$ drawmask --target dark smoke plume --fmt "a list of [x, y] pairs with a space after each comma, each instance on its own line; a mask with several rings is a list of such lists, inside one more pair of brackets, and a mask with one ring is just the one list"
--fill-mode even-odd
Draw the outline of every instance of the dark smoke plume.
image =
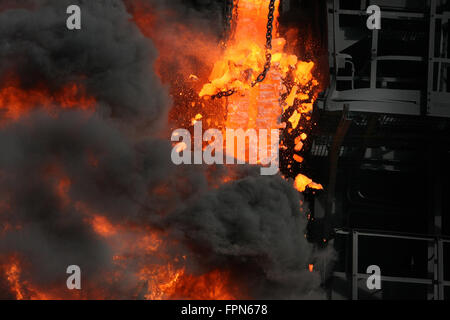
[[[307, 264], [314, 256], [313, 247], [303, 238], [307, 220], [300, 212], [300, 195], [281, 177], [259, 177], [259, 168], [240, 166], [235, 168], [194, 166], [174, 166], [170, 159], [171, 144], [160, 137], [165, 128], [171, 103], [167, 90], [153, 70], [158, 53], [151, 39], [145, 37], [134, 23], [124, 3], [118, 0], [79, 1], [71, 0], [28, 0], [11, 5], [11, 1], [0, 1], [0, 90], [11, 71], [17, 76], [23, 89], [33, 88], [36, 83], [44, 83], [54, 92], [68, 83], [81, 83], [97, 102], [95, 114], [91, 115], [76, 110], [64, 111], [52, 116], [39, 108], [15, 122], [0, 126], [0, 224], [0, 265], [5, 257], [16, 254], [26, 258], [29, 273], [22, 275], [41, 287], [65, 284], [65, 267], [77, 263], [82, 269], [88, 298], [95, 298], [99, 291], [107, 298], [133, 298], [139, 281], [132, 275], [135, 270], [127, 270], [128, 276], [115, 283], [106, 282], [104, 275], [114, 270], [111, 249], [106, 241], [95, 233], [83, 213], [86, 209], [106, 216], [112, 223], [145, 225], [165, 232], [166, 241], [177, 243], [169, 252], [174, 257], [185, 251], [190, 257], [187, 270], [195, 275], [224, 267], [229, 269], [234, 279], [241, 280], [252, 298], [316, 298], [321, 296], [318, 274], [307, 272]], [[186, 18], [177, 24], [198, 22], [200, 27], [207, 22], [204, 12], [187, 7], [179, 0], [169, 7], [165, 1], [147, 1], [161, 14], [169, 9], [179, 14], [184, 12]], [[82, 31], [70, 33], [65, 27], [65, 9], [70, 4], [79, 4], [83, 9]], [[0, 275], [0, 298], [12, 297], [4, 280]], [[232, 174], [238, 181], [217, 187], [211, 187]], [[135, 257], [136, 265], [143, 262], [155, 262], [152, 255]], [[70, 179], [70, 188], [64, 189], [60, 185], [66, 176]], [[162, 196], [153, 191], [162, 186], [168, 191]], [[217, 6], [212, 5], [207, 9], [219, 16]], [[189, 60], [189, 50], [176, 54]], [[156, 39], [155, 43], [164, 45], [165, 41]], [[170, 22], [161, 28], [169, 28]]]
[[304, 298], [313, 293], [320, 283], [320, 278], [308, 272], [306, 267], [311, 256], [311, 245], [305, 241], [304, 234], [306, 219], [300, 215], [300, 200], [297, 192], [285, 181], [280, 177], [271, 177], [251, 176], [224, 186], [218, 190], [207, 194], [187, 209], [172, 215], [169, 219], [171, 228], [181, 233], [181, 238], [192, 245], [202, 264], [212, 267], [220, 265], [235, 271], [241, 281], [247, 283], [250, 289], [250, 296], [254, 298]]
[[[131, 17], [126, 11], [122, 2], [118, 0], [84, 1], [53, 0], [25, 1], [25, 7], [30, 1], [38, 9], [32, 10], [25, 9], [7, 10], [1, 13], [0, 26], [0, 73], [3, 74], [12, 69], [19, 75], [22, 85], [26, 88], [32, 87], [34, 83], [43, 82], [55, 91], [68, 82], [82, 83], [99, 102], [99, 111], [106, 117], [117, 118], [138, 125], [153, 126], [159, 119], [164, 119], [169, 105], [166, 93], [156, 75], [150, 72], [156, 52], [151, 42], [144, 38], [134, 23], [130, 21]], [[79, 4], [82, 8], [82, 30], [78, 32], [69, 32], [66, 28], [66, 8], [71, 4]]]

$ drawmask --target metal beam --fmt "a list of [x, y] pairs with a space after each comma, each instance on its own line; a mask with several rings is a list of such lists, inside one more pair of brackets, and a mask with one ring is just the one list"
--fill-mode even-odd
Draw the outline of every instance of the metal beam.
[[[434, 280], [430, 279], [416, 278], [403, 277], [399, 277], [385, 276], [381, 275], [381, 280], [385, 282], [402, 283], [421, 284], [432, 285]], [[342, 272], [335, 272], [334, 271], [333, 276], [339, 278], [346, 279], [346, 274]], [[372, 275], [368, 274], [358, 273], [357, 276], [358, 279], [367, 279]]]
[[358, 234], [355, 230], [352, 234], [352, 300], [358, 300], [358, 247]]
[[329, 153], [329, 179], [327, 187], [327, 195], [325, 209], [324, 232], [325, 239], [331, 235], [333, 228], [331, 221], [333, 213], [333, 204], [335, 200], [335, 194], [337, 179], [337, 173], [339, 157], [340, 150], [348, 130], [353, 120], [348, 119], [348, 107], [344, 107], [341, 120], [334, 135], [332, 144]]
[[370, 88], [375, 89], [377, 84], [377, 73], [378, 59], [377, 61], [378, 53], [378, 48], [379, 30], [375, 28], [372, 32], [372, 40], [371, 57], [372, 61], [371, 62], [371, 73]]
[[434, 80], [434, 62], [433, 60], [435, 56], [435, 39], [436, 17], [436, 0], [430, 0], [430, 12], [429, 35], [428, 61], [427, 95], [426, 104], [426, 114], [430, 114], [431, 112], [432, 96]]
[[[381, 13], [381, 18], [396, 19], [400, 20], [419, 19], [423, 19], [427, 16], [425, 14], [421, 13], [406, 12], [390, 11], [382, 10]], [[337, 12], [339, 14], [346, 15], [367, 16], [366, 8], [363, 10], [339, 9]]]
[[[379, 237], [386, 238], [402, 239], [409, 240], [435, 241], [436, 237], [431, 235], [408, 234], [399, 232], [384, 232], [376, 230], [354, 229], [351, 230], [335, 229], [335, 234], [348, 235], [354, 231], [358, 232], [359, 236]], [[444, 243], [450, 243], [450, 239], [446, 239], [442, 238], [441, 241]]]

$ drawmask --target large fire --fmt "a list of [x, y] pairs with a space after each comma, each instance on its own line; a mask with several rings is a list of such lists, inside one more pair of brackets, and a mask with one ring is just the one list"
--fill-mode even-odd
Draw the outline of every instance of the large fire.
[[[266, 40], [268, 27], [269, 1], [257, 0], [243, 0], [236, 3], [237, 9], [234, 17], [236, 21], [235, 31], [232, 38], [226, 44], [226, 48], [221, 59], [216, 62], [209, 78], [210, 82], [204, 85], [199, 93], [200, 97], [213, 97], [221, 92], [235, 92], [228, 99], [224, 100], [227, 110], [226, 128], [235, 129], [269, 129], [287, 128], [287, 136], [295, 135], [295, 151], [300, 152], [307, 137], [304, 127], [298, 128], [302, 117], [309, 124], [317, 95], [319, 83], [313, 76], [314, 62], [310, 61], [300, 61], [296, 55], [286, 53], [287, 44], [285, 39], [279, 36], [278, 30], [279, 0], [275, 1], [274, 20], [272, 28], [272, 36], [271, 63], [270, 70], [262, 83], [256, 84], [257, 77], [266, 64]], [[310, 179], [302, 179], [303, 174], [296, 177], [295, 186], [301, 193], [308, 187], [312, 189], [322, 189], [321, 185], [314, 182]], [[292, 157], [294, 161], [302, 163], [303, 158], [293, 152]], [[287, 115], [288, 123], [282, 123], [282, 115]], [[273, 144], [279, 144], [280, 141], [270, 141], [268, 148]], [[245, 159], [246, 155], [235, 155]], [[285, 145], [281, 141], [281, 148]], [[261, 160], [265, 155], [260, 155]]]
[[[314, 61], [300, 61], [295, 55], [286, 53], [289, 45], [278, 33], [279, 0], [276, 0], [270, 70], [263, 82], [252, 85], [266, 63], [265, 48], [269, 0], [240, 0], [238, 8], [234, 17], [236, 26], [234, 34], [227, 42], [223, 54], [217, 57], [207, 83], [186, 103], [191, 106], [202, 105], [207, 98], [223, 91], [234, 90], [234, 94], [220, 102], [226, 111], [225, 127], [239, 129], [285, 129], [288, 136], [279, 141], [271, 141], [283, 148], [289, 139], [295, 140], [295, 151], [300, 152], [307, 137], [300, 127], [301, 120], [311, 121], [312, 107], [317, 96], [318, 81], [313, 77]], [[179, 253], [174, 261], [168, 252], [179, 245], [168, 240], [164, 231], [146, 226], [125, 222], [110, 221], [105, 213], [98, 212], [87, 204], [70, 197], [75, 177], [68, 176], [57, 163], [42, 168], [42, 181], [53, 186], [54, 196], [59, 199], [60, 207], [73, 207], [94, 234], [108, 243], [113, 253], [113, 271], [102, 280], [112, 287], [117, 279], [131, 278], [141, 286], [133, 291], [135, 298], [156, 299], [230, 299], [249, 298], [244, 288], [236, 286], [228, 270], [217, 270], [193, 273], [188, 268], [190, 255]], [[43, 84], [24, 90], [16, 78], [10, 77], [0, 84], [0, 127], [4, 126], [19, 120], [39, 107], [55, 117], [66, 109], [79, 109], [90, 115], [95, 112], [96, 99], [89, 94], [81, 84], [73, 83], [52, 91]], [[11, 294], [17, 299], [98, 299], [117, 298], [106, 290], [95, 289], [96, 283], [83, 284], [93, 290], [72, 293], [59, 290], [60, 284], [41, 286], [30, 281], [25, 272], [31, 268], [23, 255], [0, 256], [0, 275], [9, 285]], [[298, 175], [294, 185], [300, 192], [307, 188], [322, 189], [320, 185], [303, 175]], [[154, 22], [151, 14], [133, 12], [135, 20], [142, 30]], [[191, 124], [201, 120], [207, 120], [213, 125], [224, 120], [204, 115], [200, 112], [193, 117]], [[8, 197], [3, 195], [0, 199], [0, 216], [9, 210]], [[96, 156], [86, 151], [88, 164], [94, 169], [100, 164]], [[164, 185], [150, 192], [164, 197], [171, 193]], [[19, 224], [1, 226], [0, 235], [10, 229], [20, 230], [23, 226]], [[294, 153], [291, 161], [302, 162], [302, 157]], [[198, 81], [200, 74], [190, 76], [189, 81]], [[223, 183], [230, 181], [233, 177], [224, 177]], [[138, 258], [142, 256], [151, 257], [150, 261]], [[215, 54], [204, 58], [209, 62]], [[283, 124], [283, 117], [289, 120]], [[127, 270], [134, 270], [131, 275]]]
[[[72, 200], [69, 195], [71, 190], [72, 179], [63, 172], [58, 164], [42, 167], [42, 181], [53, 186], [54, 194], [59, 200], [61, 207], [73, 206], [98, 236], [107, 240], [114, 252], [113, 261], [116, 271], [108, 277], [107, 282], [112, 283], [116, 280], [124, 277], [125, 272], [132, 264], [139, 263], [136, 274], [132, 275], [143, 286], [134, 292], [136, 297], [155, 300], [160, 299], [232, 299], [237, 298], [227, 289], [230, 282], [228, 272], [220, 270], [215, 270], [209, 273], [197, 275], [193, 275], [187, 272], [185, 265], [187, 256], [183, 255], [176, 261], [167, 261], [169, 256], [165, 252], [171, 245], [164, 240], [164, 235], [157, 230], [153, 230], [147, 227], [128, 224], [115, 224], [109, 221], [102, 213], [93, 211], [86, 204]], [[31, 112], [38, 107], [47, 112], [53, 117], [58, 117], [60, 112], [69, 108], [75, 108], [92, 113], [95, 108], [95, 99], [87, 95], [82, 87], [76, 84], [66, 86], [56, 92], [52, 93], [46, 88], [42, 87], [24, 90], [16, 82], [6, 81], [0, 89], [0, 111], [4, 111], [1, 124], [6, 125], [27, 116]], [[23, 277], [23, 266], [27, 258], [15, 255], [10, 257], [0, 257], [0, 272], [9, 284], [11, 293], [17, 300], [28, 299], [36, 300], [57, 299], [100, 299], [115, 298], [108, 293], [91, 288], [90, 294], [61, 292], [54, 287], [40, 288]], [[144, 263], [133, 258], [148, 255], [155, 256], [155, 263]], [[12, 228], [20, 230], [22, 226], [6, 224], [0, 230], [0, 235]], [[88, 163], [95, 168], [98, 164], [98, 160], [88, 153]], [[8, 203], [0, 201], [0, 217], [4, 211], [9, 211]]]

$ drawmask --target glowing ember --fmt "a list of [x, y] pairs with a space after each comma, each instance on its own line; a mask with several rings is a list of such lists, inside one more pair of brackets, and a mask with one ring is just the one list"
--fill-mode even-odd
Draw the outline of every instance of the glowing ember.
[[296, 177], [294, 184], [295, 188], [300, 192], [304, 192], [306, 190], [307, 186], [308, 188], [320, 190], [323, 189], [323, 186], [319, 184], [313, 182], [313, 180], [304, 175], [300, 174]]
[[116, 231], [114, 226], [104, 217], [103, 216], [95, 215], [91, 221], [94, 231], [104, 237], [108, 237], [114, 235], [118, 231]]
[[204, 117], [200, 114], [197, 114], [191, 122], [193, 126], [194, 125]]
[[304, 158], [298, 155], [294, 154], [293, 157], [296, 162], [301, 163], [304, 161]]

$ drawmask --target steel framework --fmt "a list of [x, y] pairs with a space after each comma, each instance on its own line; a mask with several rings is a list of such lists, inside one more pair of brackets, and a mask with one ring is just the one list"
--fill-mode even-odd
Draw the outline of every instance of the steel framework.
[[415, 284], [421, 284], [433, 286], [433, 294], [432, 298], [435, 300], [445, 300], [444, 291], [444, 287], [450, 287], [450, 281], [445, 281], [444, 276], [444, 244], [450, 243], [450, 240], [440, 237], [436, 237], [425, 235], [409, 235], [398, 233], [389, 233], [359, 230], [349, 230], [335, 229], [336, 234], [348, 236], [352, 236], [352, 259], [351, 276], [344, 272], [334, 272], [333, 277], [351, 280], [351, 294], [352, 300], [358, 300], [358, 281], [361, 279], [367, 279], [370, 275], [360, 272], [358, 265], [359, 241], [360, 237], [371, 237], [408, 240], [423, 241], [433, 244], [432, 261], [433, 266], [431, 278], [415, 278], [381, 275], [381, 280], [385, 282], [389, 282]]
[[[329, 111], [336, 111], [343, 110], [344, 105], [348, 105], [351, 112], [371, 112], [387, 114], [412, 115], [414, 116], [423, 115], [441, 117], [450, 117], [450, 94], [447, 82], [447, 75], [450, 64], [450, 57], [448, 53], [449, 36], [448, 32], [450, 12], [446, 10], [447, 0], [426, 0], [426, 12], [412, 12], [405, 7], [401, 7], [401, 1], [374, 1], [383, 4], [381, 14], [383, 19], [400, 23], [419, 23], [427, 26], [423, 31], [427, 38], [425, 46], [429, 47], [424, 55], [386, 54], [380, 54], [380, 35], [384, 30], [363, 30], [367, 26], [362, 22], [367, 16], [366, 9], [373, 1], [361, 0], [359, 10], [342, 8], [343, 0], [327, 0], [328, 18], [329, 60], [331, 74], [331, 84], [325, 100], [319, 101], [319, 108]], [[371, 38], [370, 67], [369, 76], [356, 75], [352, 56], [344, 52], [347, 48], [361, 40], [356, 37], [346, 36], [346, 30], [341, 25], [342, 17], [360, 17], [361, 23], [359, 27], [355, 26], [355, 31], [360, 27], [359, 33], [369, 33]], [[415, 80], [394, 76], [383, 76], [379, 74], [379, 64], [384, 62], [397, 63], [412, 63], [416, 66], [423, 65], [427, 68], [426, 83], [421, 90], [408, 89], [408, 83]], [[350, 84], [350, 88], [346, 90], [339, 90], [339, 85], [346, 82]], [[346, 66], [351, 66], [351, 75], [345, 75], [341, 74]], [[356, 80], [368, 84], [355, 89]], [[394, 88], [400, 84], [404, 87], [400, 89]], [[399, 3], [398, 7], [393, 7], [393, 3]]]

